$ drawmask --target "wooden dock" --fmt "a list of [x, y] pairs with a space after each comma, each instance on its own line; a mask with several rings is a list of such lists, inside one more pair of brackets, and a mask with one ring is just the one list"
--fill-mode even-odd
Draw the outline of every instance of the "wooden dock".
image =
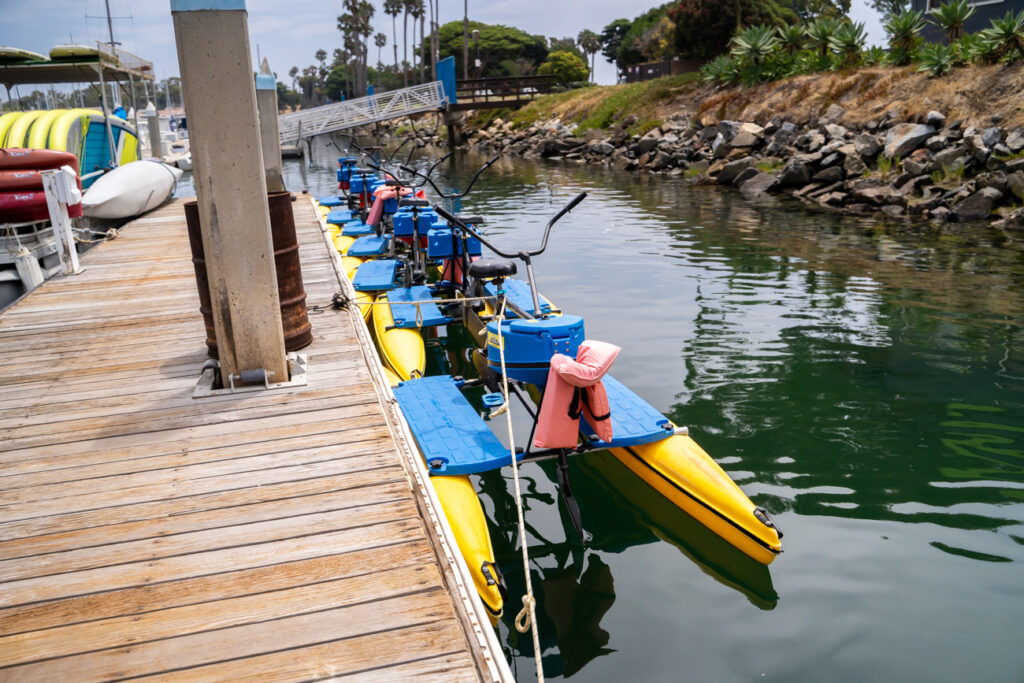
[[347, 310], [332, 309], [331, 298], [342, 286], [314, 207], [306, 197], [293, 203], [314, 342], [308, 349], [309, 384], [300, 388], [192, 399], [192, 392], [207, 355], [180, 200], [127, 225], [118, 238], [85, 254], [81, 275], [55, 278], [0, 315], [0, 627], [0, 679], [4, 681], [88, 681], [142, 678], [189, 680], [503, 680], [510, 674], [493, 634], [470, 599], [459, 566], [380, 380], [365, 336]]

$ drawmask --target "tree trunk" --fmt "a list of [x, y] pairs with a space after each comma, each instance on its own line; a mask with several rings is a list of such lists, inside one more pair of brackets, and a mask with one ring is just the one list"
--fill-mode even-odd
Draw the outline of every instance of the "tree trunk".
[[407, 68], [408, 60], [408, 11], [405, 11], [403, 18], [403, 63], [402, 67], [403, 79], [403, 87], [408, 87], [408, 72]]
[[397, 15], [393, 15], [393, 36], [394, 58], [395, 73], [397, 76], [398, 70], [398, 53], [397, 34], [396, 23]]
[[420, 80], [421, 83], [425, 81], [425, 68], [427, 53], [427, 42], [424, 37], [425, 35], [426, 13], [425, 12], [420, 16], [421, 46]]

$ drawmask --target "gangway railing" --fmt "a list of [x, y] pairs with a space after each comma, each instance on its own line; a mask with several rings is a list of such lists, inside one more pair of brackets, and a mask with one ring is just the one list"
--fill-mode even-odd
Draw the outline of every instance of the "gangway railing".
[[279, 117], [279, 137], [282, 145], [297, 145], [303, 140], [314, 136], [425, 112], [441, 110], [447, 106], [447, 100], [440, 80], [396, 90], [284, 114]]

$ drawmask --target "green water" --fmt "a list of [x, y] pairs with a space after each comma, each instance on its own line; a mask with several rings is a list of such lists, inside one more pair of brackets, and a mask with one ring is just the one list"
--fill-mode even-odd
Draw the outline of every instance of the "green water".
[[[550, 463], [525, 465], [527, 523], [546, 677], [588, 681], [1023, 681], [1024, 675], [1024, 381], [1024, 259], [1020, 247], [1001, 246], [987, 228], [915, 228], [871, 218], [841, 218], [786, 205], [754, 206], [728, 191], [695, 187], [674, 179], [615, 173], [588, 167], [501, 161], [461, 207], [489, 218], [488, 233], [501, 245], [535, 245], [548, 217], [580, 190], [591, 196], [555, 228], [548, 252], [536, 262], [540, 288], [563, 309], [585, 316], [587, 336], [623, 346], [612, 372], [690, 432], [784, 531], [784, 553], [768, 568], [747, 559], [656, 494], [606, 453], [575, 460], [571, 477], [589, 538], [580, 543], [559, 504]], [[509, 627], [524, 588], [510, 473], [505, 470], [478, 479], [500, 563], [512, 595], [499, 633], [519, 681], [535, 679], [532, 642]], [[289, 187], [326, 195], [332, 188], [332, 172], [288, 165]], [[479, 159], [465, 156], [442, 176], [456, 185]]]

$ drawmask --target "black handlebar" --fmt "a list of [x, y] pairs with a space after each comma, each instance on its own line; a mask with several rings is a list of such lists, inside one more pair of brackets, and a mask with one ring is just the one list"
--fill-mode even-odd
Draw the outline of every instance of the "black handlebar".
[[460, 228], [479, 240], [484, 245], [500, 256], [510, 259], [518, 258], [527, 262], [529, 257], [539, 255], [546, 250], [548, 239], [552, 228], [557, 221], [574, 208], [587, 197], [587, 192], [582, 192], [575, 197], [552, 218], [546, 226], [542, 241], [541, 247], [537, 250], [512, 253], [503, 252], [493, 245], [478, 232], [454, 215], [446, 210], [439, 204], [435, 204], [433, 208], [438, 214], [452, 224]]
[[451, 152], [431, 166], [431, 167], [426, 175], [419, 172], [412, 168], [402, 164], [399, 168], [404, 171], [418, 176], [424, 178], [442, 198], [452, 200], [463, 197], [469, 193], [476, 181], [482, 173], [500, 158], [500, 154], [495, 156], [484, 164], [476, 173], [464, 191], [457, 193], [446, 194], [431, 180], [429, 176], [437, 165], [442, 161], [450, 156]]

